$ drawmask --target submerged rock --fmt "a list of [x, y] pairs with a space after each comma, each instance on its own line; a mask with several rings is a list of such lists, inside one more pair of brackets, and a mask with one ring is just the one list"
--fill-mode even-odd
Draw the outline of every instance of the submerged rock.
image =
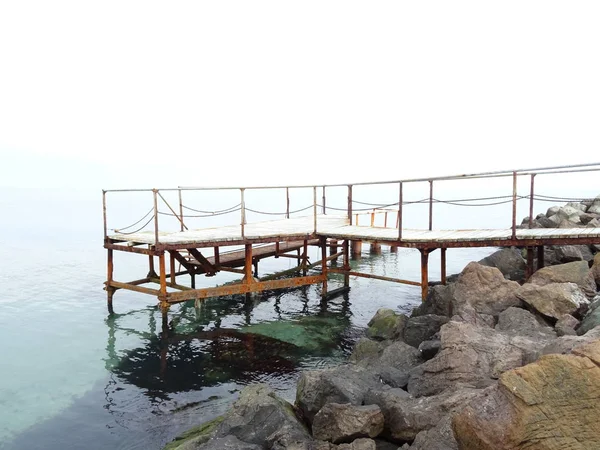
[[328, 441], [337, 444], [346, 442], [350, 442], [356, 439], [366, 437], [373, 438], [379, 435], [383, 431], [384, 425], [384, 417], [379, 407], [375, 405], [356, 406], [347, 404], [328, 403], [322, 407], [320, 411], [316, 414], [313, 423], [313, 436], [318, 439]]
[[491, 387], [483, 398], [478, 398], [453, 417], [453, 428], [460, 449], [469, 450], [524, 449], [540, 449], [551, 450], [600, 448], [600, 360], [600, 340], [576, 350], [570, 355], [546, 355], [536, 362], [504, 373], [496, 386]]

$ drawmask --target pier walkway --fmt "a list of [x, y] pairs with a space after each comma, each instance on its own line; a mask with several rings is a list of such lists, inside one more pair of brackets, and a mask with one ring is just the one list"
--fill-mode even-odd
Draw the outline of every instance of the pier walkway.
[[[347, 185], [212, 188], [181, 187], [174, 189], [126, 190], [103, 191], [104, 221], [104, 246], [107, 250], [107, 278], [108, 308], [112, 311], [113, 293], [120, 288], [157, 296], [164, 311], [171, 304], [188, 300], [264, 291], [320, 283], [324, 299], [332, 293], [327, 290], [328, 272], [344, 274], [344, 289], [349, 289], [349, 276], [360, 276], [420, 286], [423, 298], [427, 295], [429, 283], [428, 270], [428, 255], [435, 250], [441, 250], [441, 282], [446, 283], [446, 249], [465, 247], [518, 247], [527, 249], [528, 274], [533, 273], [534, 251], [537, 251], [537, 268], [544, 266], [544, 246], [555, 245], [600, 244], [600, 227], [533, 228], [534, 202], [549, 199], [534, 192], [534, 179], [540, 175], [557, 177], [563, 174], [600, 171], [600, 164], [565, 166], [374, 183], [359, 183]], [[433, 197], [434, 182], [458, 180], [475, 180], [504, 177], [512, 178], [512, 193], [502, 197], [501, 203], [513, 204], [511, 226], [500, 229], [433, 230], [433, 208], [439, 201]], [[421, 254], [421, 280], [404, 280], [350, 271], [350, 243], [363, 241], [396, 247], [417, 248]], [[239, 224], [189, 229], [184, 211], [199, 211], [184, 204], [182, 198], [186, 192], [206, 193], [233, 190], [240, 191], [240, 204], [225, 210], [225, 214], [240, 213]], [[136, 231], [118, 229], [108, 233], [107, 195], [147, 192], [152, 194], [153, 206], [147, 215], [148, 221]], [[261, 213], [246, 207], [245, 196], [249, 190], [285, 190], [286, 209], [280, 213], [281, 219], [248, 222], [248, 212]], [[149, 269], [146, 277], [127, 282], [118, 281], [113, 278], [114, 251], [146, 255]], [[359, 202], [353, 199], [353, 191], [363, 186], [382, 186], [395, 192], [398, 200], [389, 204]], [[298, 261], [295, 269], [258, 279], [258, 261], [269, 257], [288, 257]], [[402, 226], [406, 216], [405, 207], [412, 203], [422, 203], [428, 210], [428, 229], [409, 229]], [[242, 277], [238, 283], [199, 289], [195, 288], [195, 276], [200, 275], [212, 276], [221, 271], [239, 273]], [[290, 211], [290, 190], [312, 190], [313, 204], [299, 211]], [[410, 183], [429, 183], [429, 198], [411, 202], [404, 200], [403, 191]], [[344, 189], [345, 208], [327, 206], [326, 190]], [[517, 204], [523, 200], [528, 203], [530, 220], [523, 226], [517, 225]], [[160, 227], [160, 215], [167, 215], [174, 219], [178, 229], [168, 231]], [[308, 246], [319, 246], [322, 260], [309, 265]], [[518, 179], [527, 179], [528, 195], [518, 195]], [[178, 195], [179, 205], [174, 207], [165, 199], [166, 193]], [[358, 225], [359, 213], [370, 217], [369, 225]], [[177, 281], [183, 275], [191, 276], [189, 286]], [[330, 267], [329, 260], [344, 259], [341, 266]], [[319, 274], [308, 275], [308, 268], [320, 267]], [[213, 217], [220, 212], [202, 212], [201, 217]], [[322, 189], [322, 198], [317, 202], [317, 189]], [[480, 203], [486, 198], [463, 200]], [[388, 224], [388, 217], [395, 219], [394, 224]], [[229, 253], [221, 250], [230, 246]], [[168, 208], [161, 212], [159, 206]]]

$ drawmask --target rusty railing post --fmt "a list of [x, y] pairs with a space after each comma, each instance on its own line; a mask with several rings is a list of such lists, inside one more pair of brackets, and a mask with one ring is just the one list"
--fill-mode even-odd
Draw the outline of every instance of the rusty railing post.
[[352, 196], [352, 185], [348, 185], [348, 215], [349, 225], [352, 225], [352, 207], [353, 203]]
[[290, 200], [289, 191], [289, 187], [286, 187], [286, 218], [289, 219], [290, 217]]
[[155, 231], [155, 245], [158, 245], [159, 241], [159, 234], [158, 213], [158, 200], [157, 202], [158, 190], [153, 188], [152, 193], [153, 191], [154, 211], [154, 225]]
[[517, 172], [513, 172], [513, 187], [512, 210], [512, 237], [513, 242], [516, 238], [516, 232], [517, 210]]
[[534, 200], [534, 184], [535, 174], [531, 174], [530, 193], [530, 198], [529, 219], [529, 228], [531, 229], [533, 226], [533, 220]]
[[322, 186], [322, 214], [325, 215], [326, 213], [326, 199], [325, 190], [325, 186]]
[[241, 234], [243, 240], [245, 237], [245, 225], [246, 221], [245, 212], [245, 206], [244, 193], [245, 189], [241, 187], [240, 192], [241, 190], [241, 204], [240, 202], [241, 209], [240, 207], [241, 215]]
[[399, 184], [399, 202], [398, 217], [397, 221], [398, 225], [398, 240], [402, 240], [402, 230], [403, 208], [403, 184], [401, 181]]
[[102, 190], [103, 213], [103, 223], [104, 241], [106, 244], [107, 240], [107, 217], [106, 196], [106, 191]]
[[317, 187], [313, 185], [313, 213], [314, 231], [315, 235], [317, 232]]
[[180, 216], [181, 228], [180, 226], [181, 231], [184, 231], [184, 221], [182, 197], [182, 193], [181, 189], [178, 189], [179, 205]]
[[429, 180], [430, 187], [429, 200], [429, 229], [431, 232], [432, 228], [432, 224], [433, 204], [433, 180]]

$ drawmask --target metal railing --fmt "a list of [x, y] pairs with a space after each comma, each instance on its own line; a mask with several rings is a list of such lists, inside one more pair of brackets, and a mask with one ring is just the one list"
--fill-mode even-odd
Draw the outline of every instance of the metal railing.
[[[171, 212], [167, 214], [176, 218], [180, 225], [180, 232], [189, 229], [185, 223], [184, 209], [199, 211], [183, 205], [182, 194], [187, 191], [239, 191], [240, 203], [234, 207], [219, 211], [200, 211], [207, 214], [199, 217], [208, 217], [240, 211], [240, 219], [241, 237], [245, 238], [245, 227], [247, 223], [247, 211], [269, 214], [279, 214], [289, 219], [291, 214], [312, 208], [313, 228], [316, 234], [318, 222], [318, 211], [320, 206], [322, 214], [326, 214], [328, 210], [345, 211], [349, 224], [353, 225], [353, 215], [358, 226], [358, 214], [371, 214], [371, 226], [374, 226], [375, 214], [384, 214], [386, 227], [388, 213], [396, 213], [396, 227], [398, 231], [398, 240], [402, 239], [404, 205], [420, 203], [428, 205], [428, 229], [433, 230], [433, 208], [436, 203], [456, 204], [476, 200], [502, 199], [501, 203], [512, 203], [512, 238], [516, 238], [517, 220], [517, 200], [529, 198], [529, 226], [533, 226], [533, 214], [535, 197], [535, 176], [544, 175], [600, 171], [600, 163], [583, 164], [532, 168], [423, 178], [417, 178], [391, 181], [363, 182], [346, 184], [302, 185], [278, 186], [208, 187], [181, 186], [176, 188], [156, 189], [117, 189], [103, 190], [103, 205], [104, 239], [108, 240], [107, 211], [107, 193], [152, 192], [153, 207], [138, 223], [153, 213], [142, 229], [153, 221], [155, 244], [159, 244], [159, 215], [166, 214], [159, 211], [159, 202], [164, 203]], [[512, 195], [500, 197], [484, 197], [476, 199], [462, 199], [453, 201], [442, 201], [434, 198], [434, 183], [442, 181], [486, 179], [512, 177]], [[374, 206], [368, 203], [353, 201], [353, 188], [359, 186], [380, 186], [382, 185], [396, 185], [398, 201], [391, 204], [377, 206], [364, 209], [354, 209], [354, 204]], [[276, 189], [286, 189], [286, 210], [280, 213], [264, 212], [251, 209], [246, 206], [245, 193], [251, 190], [273, 190]], [[295, 211], [290, 210], [290, 189], [312, 189], [313, 197], [312, 205]], [[429, 197], [418, 201], [406, 202], [403, 197], [404, 185], [414, 183], [429, 183]], [[347, 208], [328, 207], [326, 203], [326, 188], [347, 187]], [[529, 196], [517, 196], [518, 177], [529, 177]], [[178, 212], [169, 204], [161, 192], [178, 192], [179, 208]], [[322, 188], [321, 205], [317, 201], [317, 189]], [[398, 207], [390, 210], [389, 207]]]

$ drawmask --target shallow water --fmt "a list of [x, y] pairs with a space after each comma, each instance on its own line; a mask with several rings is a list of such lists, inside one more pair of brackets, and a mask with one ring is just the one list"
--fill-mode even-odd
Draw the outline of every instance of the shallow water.
[[[294, 400], [295, 382], [302, 370], [335, 365], [347, 357], [355, 340], [363, 334], [366, 324], [380, 306], [407, 312], [421, 300], [419, 288], [372, 280], [351, 278], [351, 293], [322, 305], [319, 286], [263, 294], [246, 303], [244, 296], [207, 300], [197, 308], [191, 302], [171, 308], [168, 338], [162, 334], [161, 316], [152, 297], [120, 290], [115, 296], [115, 316], [108, 316], [102, 286], [105, 274], [105, 253], [102, 248], [98, 202], [83, 198], [61, 202], [60, 196], [29, 191], [31, 210], [25, 210], [6, 200], [0, 206], [10, 214], [0, 223], [4, 258], [0, 261], [0, 282], [4, 288], [1, 300], [0, 333], [3, 342], [0, 363], [0, 447], [4, 449], [129, 448], [158, 449], [189, 427], [222, 413], [247, 383], [266, 382], [287, 400]], [[363, 258], [352, 263], [359, 271], [419, 280], [419, 256], [417, 251], [401, 250], [394, 254], [384, 247], [383, 255], [369, 256], [366, 244]], [[460, 271], [468, 261], [484, 258], [492, 249], [448, 250], [448, 273]], [[136, 259], [125, 255], [116, 261], [121, 279], [134, 279], [139, 272]], [[290, 267], [293, 261], [286, 258], [261, 262], [261, 275]], [[436, 251], [430, 258], [431, 280], [439, 277], [439, 256]], [[63, 215], [77, 210], [77, 221], [53, 220], [58, 209]], [[332, 277], [330, 290], [341, 282]], [[215, 281], [227, 281], [227, 275]]]

